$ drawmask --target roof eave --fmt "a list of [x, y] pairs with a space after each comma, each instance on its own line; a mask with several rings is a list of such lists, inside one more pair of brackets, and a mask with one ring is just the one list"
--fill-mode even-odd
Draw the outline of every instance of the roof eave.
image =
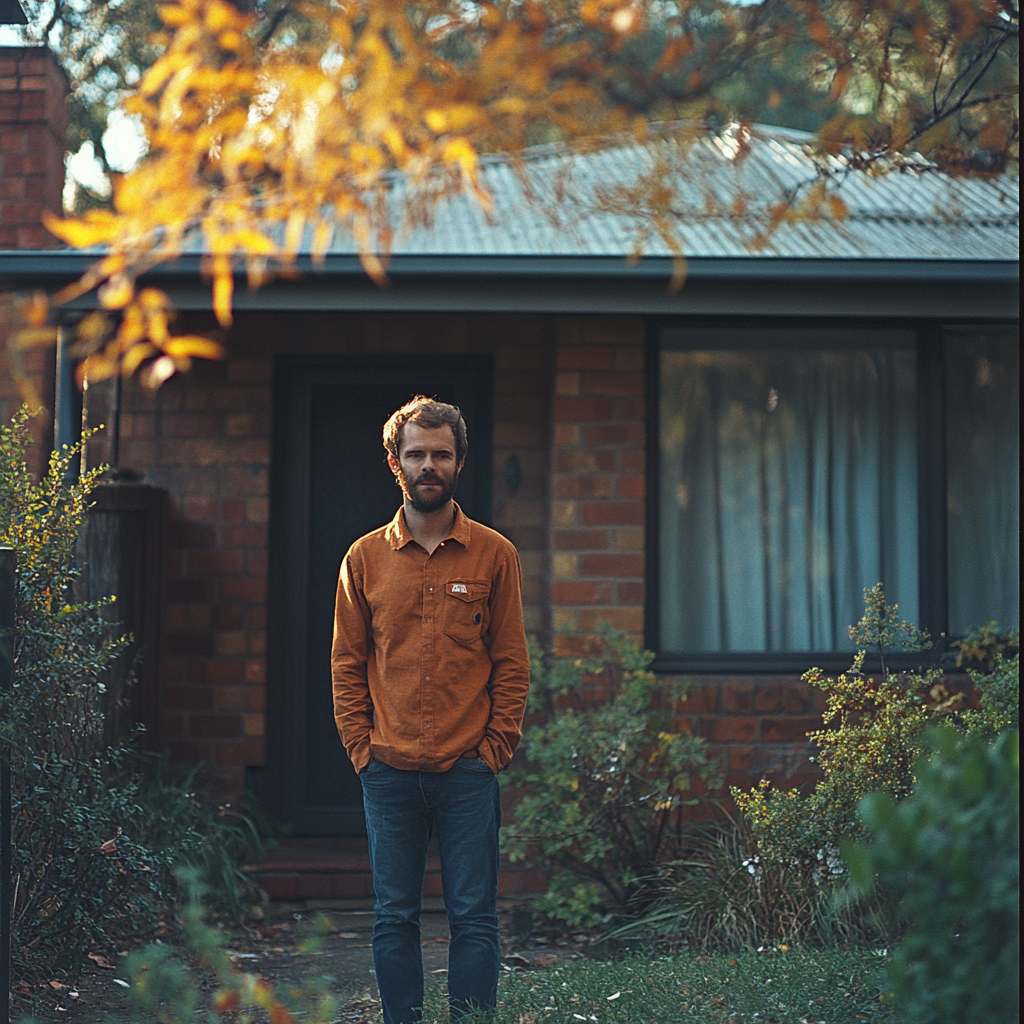
[[[1020, 260], [819, 258], [752, 255], [741, 257], [694, 257], [687, 260], [688, 278], [820, 280], [851, 277], [860, 280], [901, 278], [908, 280], [1018, 280]], [[556, 276], [633, 279], [672, 277], [673, 259], [653, 256], [632, 261], [621, 256], [471, 255], [393, 255], [388, 262], [388, 276], [395, 278], [409, 276], [518, 278]], [[0, 281], [19, 287], [54, 279], [73, 279], [82, 275], [101, 255], [95, 252], [72, 250], [0, 251]], [[317, 264], [306, 254], [296, 259], [295, 268], [302, 276], [366, 277], [358, 256], [331, 254]], [[156, 266], [146, 276], [151, 279], [199, 277], [202, 256], [189, 254]], [[240, 267], [236, 276], [245, 277]]]

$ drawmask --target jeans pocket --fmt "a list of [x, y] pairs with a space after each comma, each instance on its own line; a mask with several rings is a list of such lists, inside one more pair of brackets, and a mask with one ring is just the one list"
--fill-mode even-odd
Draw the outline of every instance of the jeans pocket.
[[459, 758], [457, 765], [470, 772], [490, 775], [493, 776], [494, 772], [486, 762], [480, 757], [473, 758]]
[[359, 774], [361, 778], [372, 774], [376, 774], [384, 770], [387, 766], [385, 763], [374, 758], [371, 759]]

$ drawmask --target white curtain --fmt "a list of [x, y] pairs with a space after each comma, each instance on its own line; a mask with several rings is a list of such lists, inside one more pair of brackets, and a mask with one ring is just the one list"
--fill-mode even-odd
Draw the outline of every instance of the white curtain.
[[883, 581], [890, 599], [899, 601], [903, 618], [916, 621], [918, 606], [917, 397], [914, 339], [910, 332], [692, 331], [664, 332], [660, 382], [661, 484], [660, 645], [662, 652], [820, 652], [852, 649], [847, 630], [863, 613], [862, 588]]
[[947, 427], [949, 630], [956, 637], [993, 620], [1004, 630], [1019, 623], [1019, 342], [1015, 329], [986, 329], [947, 331], [945, 339], [945, 364]]

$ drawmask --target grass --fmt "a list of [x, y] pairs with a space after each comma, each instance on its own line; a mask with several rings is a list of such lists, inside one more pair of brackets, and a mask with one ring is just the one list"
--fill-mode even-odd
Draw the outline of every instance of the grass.
[[[667, 956], [633, 955], [614, 962], [574, 961], [540, 971], [504, 972], [499, 990], [498, 1024], [576, 1024], [582, 1020], [594, 1024], [834, 1024], [858, 1021], [904, 1023], [885, 984], [884, 953], [861, 948], [847, 951], [788, 948], [784, 945], [769, 949], [713, 956], [687, 952]], [[442, 1024], [448, 1020], [443, 987], [434, 987], [427, 995], [424, 1024]]]

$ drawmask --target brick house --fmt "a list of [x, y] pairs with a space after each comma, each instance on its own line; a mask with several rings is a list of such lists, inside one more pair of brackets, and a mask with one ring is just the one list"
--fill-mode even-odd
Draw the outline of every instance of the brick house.
[[[210, 763], [228, 792], [250, 785], [296, 837], [320, 837], [359, 861], [359, 787], [332, 727], [327, 670], [333, 593], [339, 561], [353, 538], [389, 519], [399, 501], [378, 440], [385, 415], [416, 391], [435, 393], [465, 409], [472, 448], [458, 497], [468, 512], [510, 536], [522, 556], [527, 629], [540, 636], [581, 634], [603, 619], [642, 638], [657, 655], [656, 671], [690, 678], [687, 726], [709, 739], [730, 783], [749, 787], [765, 776], [790, 787], [812, 778], [805, 733], [820, 724], [820, 696], [798, 678], [812, 663], [841, 670], [850, 660], [845, 629], [859, 614], [861, 589], [883, 579], [906, 613], [939, 636], [992, 620], [1017, 622], [1018, 282], [1016, 183], [896, 175], [874, 183], [852, 176], [844, 223], [786, 225], [759, 252], [748, 249], [759, 211], [736, 215], [727, 199], [739, 188], [770, 194], [814, 170], [797, 134], [763, 130], [741, 170], [732, 165], [728, 137], [693, 153], [701, 181], [726, 198], [717, 207], [698, 196], [680, 218], [690, 260], [685, 288], [670, 292], [671, 253], [652, 240], [643, 259], [627, 264], [634, 228], [603, 214], [555, 225], [529, 203], [500, 159], [484, 164], [484, 182], [496, 199], [494, 224], [467, 201], [451, 203], [434, 227], [397, 240], [386, 290], [369, 283], [345, 238], [338, 239], [323, 269], [249, 293], [239, 287], [225, 362], [198, 366], [152, 393], [133, 380], [88, 388], [83, 419], [107, 427], [89, 446], [88, 463], [112, 462], [121, 481], [135, 480], [166, 495], [158, 622], [147, 637], [146, 715], [152, 740], [175, 761]], [[347, 862], [325, 857], [295, 843], [270, 885], [276, 896], [362, 895], [366, 881], [339, 880]], [[0, 254], [0, 288], [56, 287], [82, 273], [88, 257], [33, 245]], [[197, 257], [185, 257], [150, 276], [171, 294], [189, 330], [215, 330]], [[37, 372], [58, 407], [57, 438], [70, 440], [80, 420], [65, 358]], [[616, 180], [640, 159], [629, 147], [579, 160], [578, 185]], [[540, 195], [558, 155], [541, 151], [529, 165]], [[321, 865], [318, 877], [296, 875], [300, 863]]]

